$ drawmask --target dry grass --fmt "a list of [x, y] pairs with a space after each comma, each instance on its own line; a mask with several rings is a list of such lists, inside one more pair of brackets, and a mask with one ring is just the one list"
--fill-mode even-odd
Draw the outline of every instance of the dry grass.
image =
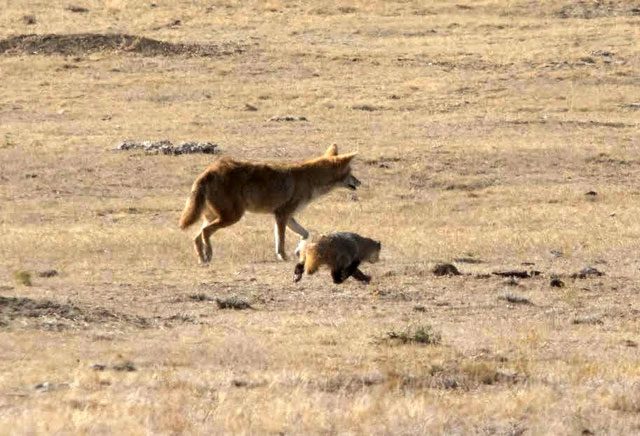
[[[123, 33], [179, 44], [242, 48], [207, 56], [131, 52], [116, 48], [67, 55], [0, 53], [0, 260], [0, 433], [66, 434], [179, 433], [515, 434], [638, 433], [638, 305], [640, 192], [639, 81], [638, 2], [416, 2], [194, 2], [82, 1], [85, 13], [37, 0], [0, 3], [0, 39], [19, 34]], [[327, 274], [318, 274], [298, 285], [291, 283], [293, 264], [274, 261], [271, 216], [252, 215], [215, 235], [212, 266], [198, 267], [189, 235], [177, 230], [177, 219], [193, 179], [212, 159], [207, 155], [153, 156], [111, 150], [123, 139], [215, 142], [226, 154], [252, 159], [299, 159], [317, 154], [334, 141], [345, 151], [359, 150], [354, 172], [364, 183], [357, 195], [339, 190], [309, 206], [298, 218], [312, 232], [352, 230], [384, 241], [381, 263], [366, 268], [374, 280], [366, 287], [352, 281], [334, 287]], [[380, 341], [390, 330], [428, 324], [442, 336], [437, 345]], [[543, 275], [521, 280], [511, 289], [492, 271], [538, 269]], [[472, 258], [475, 263], [455, 262], [462, 275], [437, 277], [430, 272], [436, 263]], [[32, 286], [17, 285], [14, 271], [59, 271], [54, 277], [30, 276]], [[220, 310], [215, 301], [250, 301], [253, 310]], [[587, 266], [595, 266], [605, 276], [569, 277]], [[536, 304], [510, 304], [497, 298], [512, 293]], [[562, 278], [565, 288], [549, 287], [551, 276]], [[269, 121], [289, 115], [294, 121]], [[296, 241], [289, 232], [289, 252]]]

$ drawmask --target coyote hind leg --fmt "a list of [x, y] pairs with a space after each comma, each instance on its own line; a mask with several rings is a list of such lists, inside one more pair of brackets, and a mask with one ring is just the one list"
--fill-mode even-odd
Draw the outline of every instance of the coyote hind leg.
[[195, 251], [201, 263], [205, 263], [204, 259], [206, 258], [205, 247], [203, 236], [203, 229], [209, 225], [209, 221], [205, 219], [202, 225], [201, 230], [193, 239]]
[[201, 263], [206, 264], [212, 259], [212, 248], [210, 240], [211, 235], [221, 228], [227, 227], [235, 223], [240, 219], [242, 215], [231, 217], [226, 216], [217, 218], [209, 224], [205, 225], [200, 233], [194, 240], [196, 251], [199, 256]]

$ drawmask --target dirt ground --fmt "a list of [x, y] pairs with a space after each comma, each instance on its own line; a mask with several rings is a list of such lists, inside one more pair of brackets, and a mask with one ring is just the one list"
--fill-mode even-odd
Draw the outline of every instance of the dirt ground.
[[[2, 2], [0, 8], [0, 434], [631, 434], [640, 432], [639, 280], [640, 276], [640, 5], [637, 1], [309, 2], [142, 1]], [[314, 235], [335, 230], [354, 231], [383, 241], [381, 262], [361, 268], [374, 277], [368, 287], [352, 280], [336, 287], [327, 270], [293, 284], [293, 262], [275, 261], [272, 216], [251, 214], [213, 237], [214, 259], [208, 267], [199, 266], [191, 242], [195, 229], [182, 233], [176, 224], [193, 180], [215, 156], [203, 154], [166, 155], [114, 149], [123, 141], [203, 141], [217, 144], [222, 154], [257, 160], [300, 160], [321, 154], [333, 142], [344, 152], [358, 151], [353, 172], [363, 183], [358, 192], [336, 191], [314, 202], [297, 217]], [[438, 276], [432, 270], [439, 262], [453, 263], [461, 274]], [[298, 240], [290, 231], [286, 245], [291, 254]], [[522, 272], [520, 279], [494, 272]]]

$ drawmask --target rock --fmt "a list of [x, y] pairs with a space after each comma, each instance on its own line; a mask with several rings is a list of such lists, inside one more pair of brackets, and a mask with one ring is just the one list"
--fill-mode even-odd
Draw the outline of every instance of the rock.
[[456, 262], [461, 263], [476, 264], [480, 264], [485, 262], [483, 260], [471, 257], [460, 257], [458, 258], [452, 259]]
[[39, 277], [46, 278], [54, 277], [58, 275], [58, 271], [51, 269], [53, 270], [47, 270], [39, 272], [38, 275]]
[[275, 116], [271, 117], [268, 121], [273, 122], [284, 122], [303, 121], [308, 121], [307, 117], [301, 116], [294, 116], [286, 115], [284, 116]]
[[73, 5], [71, 5], [65, 8], [68, 11], [75, 13], [86, 13], [90, 10], [84, 7]]
[[112, 366], [112, 369], [116, 371], [127, 372], [132, 372], [137, 370], [135, 366], [132, 362], [128, 361], [126, 361]]
[[34, 386], [34, 389], [40, 392], [47, 392], [64, 389], [68, 388], [70, 386], [66, 383], [57, 383], [59, 384], [48, 382], [44, 382], [38, 384]]
[[576, 278], [583, 279], [591, 277], [597, 277], [602, 276], [605, 274], [604, 273], [592, 267], [587, 267], [583, 269], [580, 272], [572, 274], [570, 277], [576, 279]]
[[115, 147], [116, 151], [141, 150], [148, 154], [155, 154], [176, 155], [202, 153], [203, 154], [214, 154], [219, 153], [219, 145], [209, 142], [199, 142], [193, 141], [183, 142], [176, 146], [169, 140], [151, 141], [145, 141], [139, 142], [131, 140], [125, 140]]
[[461, 275], [461, 274], [457, 268], [453, 265], [448, 263], [441, 263], [443, 264], [438, 264], [434, 267], [432, 271], [434, 275], [438, 276], [442, 276]]
[[237, 310], [252, 309], [252, 306], [247, 301], [235, 296], [225, 298], [216, 298], [216, 302], [218, 306], [218, 308], [223, 309], [232, 309]]
[[514, 276], [510, 276], [504, 280], [504, 284], [508, 286], [519, 286], [519, 283]]
[[573, 319], [572, 323], [575, 324], [582, 324], [599, 325], [603, 324], [603, 321], [599, 318], [595, 316], [584, 316], [582, 317], [578, 317]]
[[107, 367], [106, 365], [102, 364], [93, 364], [92, 366], [91, 364], [91, 369], [98, 371], [104, 371]]
[[552, 287], [556, 287], [561, 288], [565, 286], [565, 283], [561, 280], [558, 278], [552, 278], [550, 282], [550, 286]]
[[504, 294], [498, 297], [499, 300], [503, 300], [513, 304], [534, 305], [533, 304], [528, 298], [513, 294], [509, 293]]
[[22, 18], [24, 24], [28, 25], [32, 25], [36, 24], [36, 17], [33, 15], [24, 15]]
[[358, 105], [353, 105], [351, 109], [365, 111], [371, 112], [379, 110], [379, 108], [375, 106], [367, 104], [360, 104]]
[[492, 274], [504, 277], [530, 278], [539, 276], [542, 272], [534, 270], [530, 271], [516, 270], [511, 270], [509, 271], [502, 271], [492, 272]]
[[250, 111], [258, 111], [258, 108], [255, 106], [251, 104], [247, 103], [245, 103], [245, 110]]

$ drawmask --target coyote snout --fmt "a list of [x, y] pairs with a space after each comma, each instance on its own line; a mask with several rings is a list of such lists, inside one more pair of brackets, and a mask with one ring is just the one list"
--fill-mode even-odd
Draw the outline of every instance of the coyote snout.
[[265, 164], [237, 161], [227, 157], [220, 158], [213, 163], [196, 179], [179, 223], [180, 227], [184, 229], [193, 224], [203, 215], [206, 219], [201, 232], [195, 237], [194, 242], [197, 255], [202, 263], [208, 263], [212, 256], [211, 235], [218, 230], [236, 223], [246, 211], [261, 213], [273, 213], [275, 217], [275, 246], [277, 257], [282, 260], [286, 259], [284, 246], [286, 226], [301, 237], [301, 243], [309, 237], [308, 231], [293, 218], [294, 214], [313, 199], [338, 187], [356, 190], [361, 183], [351, 172], [350, 164], [356, 153], [338, 154], [337, 145], [331, 145], [322, 156], [301, 163]]
[[345, 186], [349, 189], [355, 191], [361, 184], [360, 180], [359, 180], [354, 176], [350, 173], [347, 178], [345, 180]]

